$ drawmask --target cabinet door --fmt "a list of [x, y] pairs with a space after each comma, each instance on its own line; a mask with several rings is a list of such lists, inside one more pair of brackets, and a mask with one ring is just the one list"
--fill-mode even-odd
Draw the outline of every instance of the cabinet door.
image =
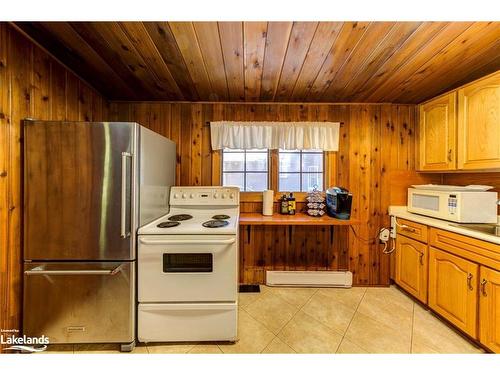
[[420, 125], [419, 129], [420, 133], [420, 152], [419, 169], [424, 170], [437, 171], [452, 170], [456, 169], [456, 92], [452, 92], [420, 105]]
[[500, 168], [500, 72], [492, 75], [466, 86], [458, 91], [459, 104], [458, 107], [458, 169], [483, 169]]
[[496, 353], [500, 353], [500, 272], [481, 266], [480, 273], [480, 321], [480, 341], [486, 346]]
[[396, 242], [396, 264], [395, 268], [396, 278], [396, 283], [408, 292], [424, 303], [427, 303], [427, 285], [428, 263], [428, 256], [427, 245], [412, 239], [399, 235]]
[[477, 307], [478, 293], [477, 289], [478, 279], [478, 265], [474, 263], [440, 250], [430, 247], [429, 252], [429, 306], [460, 329], [472, 337], [477, 338]]

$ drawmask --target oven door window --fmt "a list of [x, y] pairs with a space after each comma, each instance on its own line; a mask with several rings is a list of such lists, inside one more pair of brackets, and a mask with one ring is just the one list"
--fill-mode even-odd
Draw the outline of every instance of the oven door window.
[[213, 272], [213, 253], [163, 253], [163, 273], [182, 273], [205, 272], [203, 273]]

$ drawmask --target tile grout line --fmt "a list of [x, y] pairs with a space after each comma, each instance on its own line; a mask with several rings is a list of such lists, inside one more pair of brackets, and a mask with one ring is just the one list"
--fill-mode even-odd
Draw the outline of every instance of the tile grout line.
[[342, 336], [342, 338], [336, 351], [336, 354], [338, 354], [338, 350], [339, 350], [345, 338], [346, 333], [347, 333], [356, 314], [360, 305], [365, 297], [367, 290], [366, 286], [362, 297], [360, 299], [349, 322], [349, 323]]
[[[269, 328], [262, 323], [260, 322], [256, 319], [248, 312], [245, 310], [244, 310], [247, 315], [253, 320], [257, 323], [262, 326], [276, 337], [277, 337]], [[221, 349], [219, 345], [217, 345], [219, 348], [223, 353], [224, 354], [228, 354]], [[270, 344], [269, 343], [275, 338], [271, 339], [266, 347]], [[242, 353], [237, 353], [240, 354], [244, 354]], [[262, 350], [261, 352], [258, 353], [262, 353]], [[265, 349], [264, 347], [263, 351]], [[236, 354], [235, 352], [234, 354]], [[239, 342], [239, 339], [238, 340]]]
[[[301, 307], [297, 308], [297, 310], [291, 317], [282, 327], [275, 335], [275, 338], [279, 338], [278, 336], [281, 332], [290, 322], [298, 313], [298, 312], [302, 311], [302, 309], [313, 297], [319, 290], [319, 288], [318, 288]], [[270, 343], [259, 353], [262, 353], [270, 344], [274, 339], [270, 341]], [[296, 353], [298, 352], [294, 351], [296, 350], [286, 343], [284, 343], [288, 346]]]

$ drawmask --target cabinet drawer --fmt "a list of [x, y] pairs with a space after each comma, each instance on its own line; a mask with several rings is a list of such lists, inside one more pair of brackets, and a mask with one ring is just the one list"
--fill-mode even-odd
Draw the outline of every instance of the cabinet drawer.
[[397, 226], [397, 233], [416, 240], [422, 242], [427, 243], [428, 237], [428, 233], [427, 226], [422, 224], [416, 223], [405, 219], [397, 218], [398, 225]]
[[444, 230], [434, 228], [430, 228], [429, 240], [429, 244], [434, 247], [442, 249], [462, 257], [473, 261], [496, 269], [500, 269], [500, 245], [495, 244]]

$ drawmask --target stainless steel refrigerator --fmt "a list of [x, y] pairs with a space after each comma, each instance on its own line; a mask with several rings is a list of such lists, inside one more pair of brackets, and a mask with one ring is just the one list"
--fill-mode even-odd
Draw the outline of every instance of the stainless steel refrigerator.
[[136, 279], [136, 228], [168, 213], [169, 188], [174, 185], [176, 161], [175, 143], [135, 123], [113, 122], [62, 122], [25, 120], [24, 125], [24, 289], [23, 334], [30, 336], [47, 336], [51, 343], [120, 343], [123, 350], [131, 350], [135, 343]]

